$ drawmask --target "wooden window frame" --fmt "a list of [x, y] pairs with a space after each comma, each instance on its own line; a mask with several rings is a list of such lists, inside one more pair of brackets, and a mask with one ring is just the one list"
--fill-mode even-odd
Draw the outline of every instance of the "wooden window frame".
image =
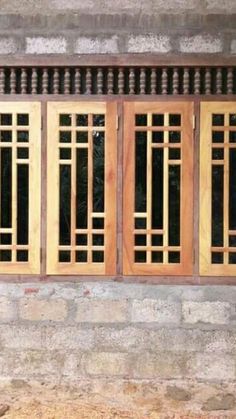
[[[97, 101], [116, 102], [119, 119], [119, 128], [117, 134], [117, 153], [118, 157], [117, 170], [117, 221], [116, 225], [117, 233], [117, 267], [116, 275], [46, 275], [46, 223], [41, 224], [41, 270], [40, 275], [10, 274], [0, 274], [0, 281], [11, 282], [71, 282], [92, 281], [114, 280], [120, 282], [128, 282], [160, 284], [178, 284], [207, 285], [214, 284], [235, 285], [235, 278], [228, 276], [215, 276], [211, 275], [201, 276], [198, 270], [199, 262], [199, 157], [200, 119], [200, 102], [229, 101], [235, 101], [235, 94], [216, 94], [170, 95], [132, 95], [76, 95], [66, 94], [60, 95], [60, 101], [66, 102], [71, 101]], [[194, 114], [196, 118], [194, 140], [194, 250], [193, 275], [168, 276], [164, 275], [158, 276], [154, 275], [146, 276], [138, 275], [126, 276], [122, 275], [122, 227], [123, 223], [122, 204], [123, 174], [122, 170], [123, 150], [123, 101], [138, 101], [146, 102], [179, 101], [190, 101], [194, 103]], [[24, 57], [0, 57], [0, 67], [11, 66], [19, 67], [54, 66], [74, 66], [78, 65], [87, 66], [124, 66], [128, 63], [135, 68], [144, 64], [151, 67], [156, 65], [165, 66], [210, 66], [214, 67], [221, 66], [236, 66], [236, 57], [220, 56], [209, 57], [190, 55], [181, 57], [160, 55], [148, 56], [144, 54], [130, 54], [126, 55], [110, 55], [106, 57], [102, 55], [93, 56], [89, 55], [64, 57], [58, 55], [52, 58], [47, 56], [29, 57], [26, 62]], [[50, 95], [44, 94], [23, 94], [0, 94], [0, 102], [14, 101], [15, 103], [23, 101], [41, 102], [42, 122], [42, 139], [41, 156], [42, 160], [41, 177], [41, 216], [45, 221], [47, 201], [46, 195], [47, 175], [46, 167], [47, 145], [47, 102], [59, 101], [59, 96], [55, 94]]]

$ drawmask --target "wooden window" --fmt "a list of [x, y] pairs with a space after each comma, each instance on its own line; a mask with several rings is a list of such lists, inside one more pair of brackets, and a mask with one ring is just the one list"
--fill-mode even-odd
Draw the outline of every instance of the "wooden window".
[[200, 275], [236, 275], [236, 167], [236, 104], [228, 102], [201, 103], [201, 127], [200, 150]]
[[116, 103], [103, 103], [53, 102], [48, 104], [48, 136], [47, 147], [48, 159], [47, 170], [48, 174], [47, 211], [47, 274], [103, 274], [112, 275], [116, 273], [116, 149]]
[[41, 147], [40, 143], [41, 139], [41, 105], [38, 103], [33, 103], [17, 102], [13, 103], [5, 102], [0, 102], [0, 272], [10, 274], [14, 273], [21, 274], [40, 274], [40, 197]]
[[145, 103], [137, 102], [135, 103], [125, 103], [124, 146], [124, 207], [123, 211], [124, 229], [123, 268], [125, 275], [139, 274], [144, 275], [184, 275], [192, 273], [193, 188], [193, 103]]

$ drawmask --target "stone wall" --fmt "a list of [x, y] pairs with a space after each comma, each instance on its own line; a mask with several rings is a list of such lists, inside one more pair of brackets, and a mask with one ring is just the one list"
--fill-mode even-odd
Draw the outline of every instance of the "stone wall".
[[210, 286], [201, 287], [181, 286], [159, 286], [143, 284], [95, 283], [39, 284], [0, 284], [0, 386], [7, 385], [30, 386], [34, 383], [79, 388], [81, 397], [89, 394], [115, 405], [124, 405], [131, 408], [137, 407], [144, 413], [153, 411], [164, 413], [168, 411], [197, 413], [227, 411], [236, 413], [236, 314], [235, 309], [236, 287]]
[[142, 2], [135, 0], [37, 0], [0, 0], [0, 54], [72, 54], [95, 53], [137, 53], [141, 52], [160, 53], [207, 53], [228, 55], [236, 53], [236, 0], [146, 0]]

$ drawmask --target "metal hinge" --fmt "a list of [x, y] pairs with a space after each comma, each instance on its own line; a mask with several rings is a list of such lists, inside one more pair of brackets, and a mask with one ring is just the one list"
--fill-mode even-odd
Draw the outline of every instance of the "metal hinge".
[[193, 115], [193, 130], [195, 130], [196, 126], [196, 115]]
[[116, 130], [119, 130], [119, 124], [120, 118], [117, 114], [116, 119]]

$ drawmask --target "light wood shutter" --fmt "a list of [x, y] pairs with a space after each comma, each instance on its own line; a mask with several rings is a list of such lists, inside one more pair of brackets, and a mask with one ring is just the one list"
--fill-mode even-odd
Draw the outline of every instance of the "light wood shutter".
[[236, 275], [236, 103], [228, 102], [207, 102], [201, 104], [201, 123], [200, 146], [200, 271], [201, 275], [217, 275], [221, 276], [232, 275]]
[[40, 201], [41, 147], [41, 107], [40, 103], [28, 102], [1, 102], [0, 105], [0, 273], [9, 274], [40, 274]]
[[47, 178], [48, 187], [47, 197], [47, 274], [72, 274], [113, 275], [116, 271], [116, 149], [116, 103], [103, 103], [54, 102], [48, 103]]
[[124, 104], [124, 190], [123, 223], [124, 242], [123, 253], [123, 269], [125, 275], [188, 275], [192, 273], [193, 255], [192, 250], [193, 212], [193, 103], [156, 103], [132, 102]]

